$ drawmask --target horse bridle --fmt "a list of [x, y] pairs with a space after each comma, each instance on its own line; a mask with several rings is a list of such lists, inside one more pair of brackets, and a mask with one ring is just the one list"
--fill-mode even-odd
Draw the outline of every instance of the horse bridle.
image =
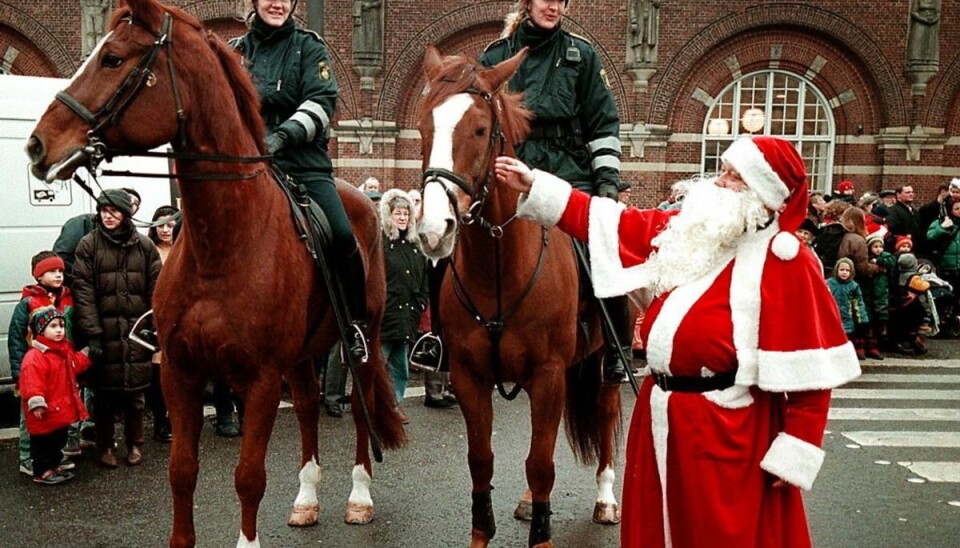
[[480, 219], [482, 225], [494, 226], [484, 222], [480, 214], [488, 194], [488, 186], [493, 177], [492, 169], [495, 157], [492, 153], [499, 143], [499, 155], [503, 155], [506, 145], [505, 138], [499, 119], [497, 106], [494, 101], [493, 93], [482, 91], [474, 87], [470, 87], [463, 92], [479, 96], [489, 105], [493, 118], [493, 127], [490, 133], [487, 150], [487, 164], [484, 176], [475, 180], [472, 186], [465, 178], [451, 170], [433, 167], [425, 169], [422, 177], [421, 194], [423, 194], [427, 185], [433, 183], [440, 184], [449, 200], [454, 212], [459, 210], [458, 198], [453, 189], [444, 184], [444, 180], [451, 182], [471, 198], [471, 204], [466, 213], [458, 218], [462, 224], [471, 224]]

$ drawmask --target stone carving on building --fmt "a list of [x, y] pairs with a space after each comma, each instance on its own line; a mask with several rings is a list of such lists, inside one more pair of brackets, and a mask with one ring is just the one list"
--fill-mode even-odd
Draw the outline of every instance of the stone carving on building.
[[924, 86], [939, 70], [939, 37], [941, 6], [940, 0], [911, 0], [910, 4], [909, 25], [906, 54], [906, 72], [913, 86]]
[[649, 79], [656, 71], [658, 50], [659, 20], [660, 7], [664, 3], [660, 0], [628, 0], [628, 22], [626, 66], [633, 76], [638, 90], [645, 90], [648, 84]]
[[96, 46], [103, 37], [105, 33], [105, 27], [112, 9], [112, 0], [82, 0], [81, 5], [81, 52], [83, 57], [87, 56], [94, 50]]
[[361, 89], [373, 90], [373, 77], [380, 73], [383, 63], [384, 24], [384, 0], [353, 0], [353, 58], [355, 70], [361, 78]]

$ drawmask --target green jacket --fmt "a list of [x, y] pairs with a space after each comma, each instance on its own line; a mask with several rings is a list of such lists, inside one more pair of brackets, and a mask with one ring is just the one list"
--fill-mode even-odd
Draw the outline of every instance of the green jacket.
[[525, 105], [536, 115], [531, 136], [517, 150], [518, 157], [530, 166], [552, 173], [570, 182], [577, 188], [596, 195], [604, 186], [604, 192], [615, 192], [619, 181], [621, 145], [619, 137], [620, 123], [616, 104], [597, 52], [589, 42], [560, 28], [546, 34], [522, 23], [516, 32], [489, 45], [479, 59], [481, 64], [490, 67], [510, 58], [526, 45], [530, 47], [528, 54], [508, 85], [511, 90], [525, 92]]
[[942, 254], [937, 268], [941, 271], [946, 270], [956, 270], [960, 269], [960, 231], [957, 224], [949, 228], [944, 228], [941, 224], [942, 220], [936, 219], [929, 226], [926, 233], [926, 237], [931, 246], [942, 250]]
[[246, 68], [252, 77], [261, 100], [261, 115], [267, 127], [267, 135], [280, 131], [286, 138], [286, 146], [275, 154], [274, 161], [280, 169], [298, 181], [325, 180], [333, 181], [333, 169], [328, 150], [330, 121], [334, 116], [338, 88], [324, 41], [314, 32], [295, 27], [292, 18], [281, 28], [270, 28], [255, 16], [251, 31], [229, 42], [242, 53]]

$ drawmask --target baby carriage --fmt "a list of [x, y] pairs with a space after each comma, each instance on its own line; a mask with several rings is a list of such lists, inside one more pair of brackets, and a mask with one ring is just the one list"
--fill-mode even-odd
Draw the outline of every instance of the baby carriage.
[[918, 262], [918, 272], [922, 278], [930, 283], [928, 295], [932, 304], [932, 311], [935, 318], [936, 332], [932, 335], [938, 335], [942, 338], [955, 338], [960, 337], [960, 319], [956, 296], [951, 285], [937, 275], [935, 266], [929, 261], [921, 258]]

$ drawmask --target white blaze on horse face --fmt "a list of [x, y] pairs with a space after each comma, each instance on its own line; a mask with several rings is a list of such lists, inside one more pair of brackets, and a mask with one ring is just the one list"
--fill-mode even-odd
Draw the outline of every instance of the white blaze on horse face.
[[105, 43], [112, 38], [113, 31], [110, 31], [100, 40], [84, 61], [79, 69], [73, 75], [68, 85], [72, 85], [79, 75], [83, 73], [86, 69], [98, 56], [100, 51]]
[[[474, 103], [470, 94], [462, 93], [450, 97], [433, 110], [434, 132], [428, 167], [453, 170], [453, 136], [456, 127], [464, 115]], [[422, 204], [423, 212], [419, 232], [426, 237], [431, 246], [439, 247], [448, 225], [456, 212], [451, 211], [450, 204], [443, 186], [457, 190], [451, 183], [444, 181], [440, 184], [429, 184], [424, 187]]]

